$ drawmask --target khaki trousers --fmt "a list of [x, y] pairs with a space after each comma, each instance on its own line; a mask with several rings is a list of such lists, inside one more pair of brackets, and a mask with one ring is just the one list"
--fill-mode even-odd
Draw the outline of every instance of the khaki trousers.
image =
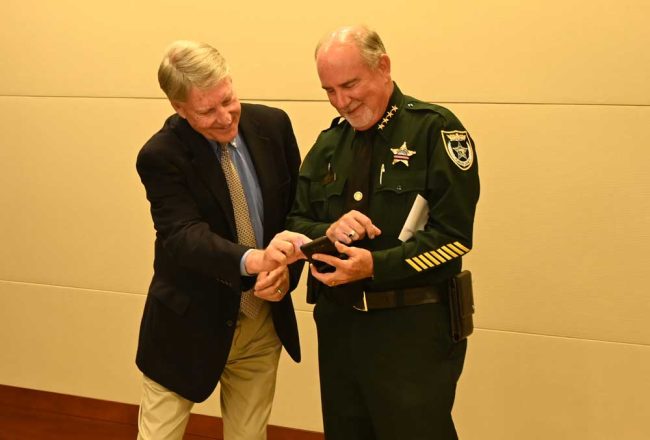
[[[274, 329], [269, 304], [265, 303], [256, 318], [252, 319], [240, 314], [226, 366], [220, 380], [221, 389], [220, 398], [225, 440], [266, 440], [266, 427], [270, 415], [275, 388], [277, 368], [281, 350], [281, 344]], [[143, 390], [138, 423], [139, 431], [138, 440], [182, 440], [193, 403], [144, 376], [143, 381]]]

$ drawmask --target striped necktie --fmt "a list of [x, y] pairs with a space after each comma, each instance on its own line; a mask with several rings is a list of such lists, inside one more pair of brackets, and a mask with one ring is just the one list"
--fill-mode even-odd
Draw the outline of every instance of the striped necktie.
[[[246, 196], [239, 175], [230, 155], [229, 144], [220, 144], [220, 161], [226, 180], [234, 212], [238, 242], [239, 244], [256, 248], [257, 246], [254, 230], [251, 221]], [[255, 296], [252, 289], [242, 293], [240, 306], [243, 313], [250, 318], [256, 317], [264, 301]]]

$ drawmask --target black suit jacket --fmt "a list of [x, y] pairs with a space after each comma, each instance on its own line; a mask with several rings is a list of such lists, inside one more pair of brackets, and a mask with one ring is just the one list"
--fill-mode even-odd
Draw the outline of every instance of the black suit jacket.
[[[203, 401], [214, 391], [227, 360], [238, 315], [241, 292], [253, 286], [256, 277], [241, 277], [239, 260], [248, 248], [238, 244], [233, 210], [226, 181], [216, 156], [207, 140], [178, 115], [172, 115], [164, 125], [142, 148], [137, 159], [137, 169], [146, 191], [156, 232], [154, 271], [142, 318], [136, 362], [141, 371], [156, 382], [194, 402]], [[247, 144], [261, 189], [264, 209], [264, 246], [283, 228], [295, 194], [300, 157], [290, 120], [284, 111], [260, 105], [242, 104], [239, 131]], [[299, 338], [291, 297], [288, 293], [281, 302], [271, 303], [273, 320], [277, 334], [286, 350], [295, 361], [300, 362]], [[297, 286], [303, 264], [300, 262], [290, 267], [291, 291]]]

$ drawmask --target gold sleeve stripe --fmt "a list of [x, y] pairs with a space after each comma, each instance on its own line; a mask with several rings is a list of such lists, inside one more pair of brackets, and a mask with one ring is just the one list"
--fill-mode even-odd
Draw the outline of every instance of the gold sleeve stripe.
[[442, 246], [436, 250], [427, 251], [419, 255], [405, 260], [409, 265], [419, 272], [434, 267], [461, 256], [470, 251], [467, 247], [458, 242], [454, 242]]
[[453, 251], [446, 245], [444, 245], [440, 248], [443, 250], [448, 254], [449, 254], [454, 257], [458, 257], [460, 255], [458, 254], [457, 254]]
[[458, 254], [461, 255], [465, 254], [466, 252], [460, 249], [456, 246], [455, 245], [450, 243], [450, 244], [447, 245], [448, 247]]
[[409, 258], [409, 259], [404, 260], [417, 271], [420, 272], [423, 270], [418, 266]]
[[436, 257], [441, 263], [443, 263], [447, 260], [439, 254], [439, 253], [434, 250], [431, 250], [430, 253]]
[[424, 255], [436, 264], [436, 265], [440, 265], [443, 261], [439, 260], [429, 252], [426, 252], [422, 255]]
[[470, 249], [469, 249], [461, 244], [462, 243], [456, 242], [453, 244], [456, 246], [467, 253], [470, 252]]
[[439, 248], [437, 251], [447, 260], [451, 260], [452, 258], [452, 257], [445, 253], [442, 249], [443, 248]]
[[422, 269], [427, 269], [430, 267], [426, 265], [416, 256], [412, 258], [416, 263], [422, 267]]
[[438, 264], [436, 263], [433, 261], [432, 261], [423, 253], [418, 256], [421, 260], [425, 262], [429, 268], [433, 267]]

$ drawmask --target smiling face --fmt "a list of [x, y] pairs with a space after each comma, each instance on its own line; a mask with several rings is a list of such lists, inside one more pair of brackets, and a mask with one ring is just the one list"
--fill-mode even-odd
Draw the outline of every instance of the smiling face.
[[172, 102], [172, 106], [181, 117], [187, 120], [191, 127], [208, 139], [223, 143], [231, 142], [238, 134], [238, 125], [241, 114], [241, 105], [233, 89], [231, 79], [226, 77], [213, 86], [203, 89], [192, 86], [185, 102], [176, 101]]
[[383, 54], [379, 59], [378, 65], [373, 69], [364, 60], [358, 47], [353, 42], [334, 42], [319, 49], [316, 59], [317, 69], [322, 87], [326, 92], [331, 105], [357, 130], [362, 131], [366, 130], [376, 123], [382, 118], [393, 90], [393, 85], [390, 74], [390, 61], [387, 55]]

